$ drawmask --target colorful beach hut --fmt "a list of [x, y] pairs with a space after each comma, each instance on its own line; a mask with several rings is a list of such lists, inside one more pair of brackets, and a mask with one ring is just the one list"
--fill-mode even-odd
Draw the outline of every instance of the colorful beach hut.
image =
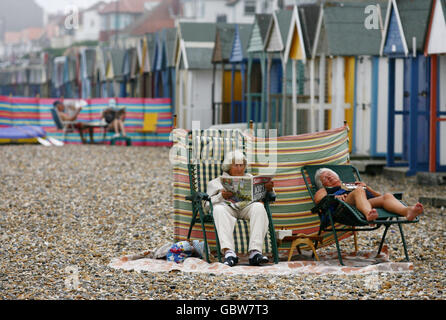
[[[235, 106], [240, 106], [238, 116], [241, 122], [247, 122], [248, 118], [247, 103], [246, 97], [247, 81], [247, 49], [249, 41], [249, 37], [251, 32], [252, 24], [236, 24], [234, 34], [231, 50], [229, 61], [231, 64], [231, 103]], [[236, 113], [231, 114], [234, 118], [232, 122], [236, 122]], [[232, 108], [234, 111], [235, 107]]]
[[163, 90], [163, 97], [171, 99], [172, 106], [175, 106], [175, 86], [176, 82], [175, 51], [175, 46], [177, 34], [177, 28], [169, 28], [163, 29], [162, 40], [163, 50], [161, 68], [162, 72]]
[[[215, 43], [212, 55], [213, 74], [212, 85], [212, 124], [234, 123], [243, 121], [243, 112], [241, 103], [235, 103], [234, 98], [238, 98], [238, 101], [241, 101], [241, 74], [239, 71], [236, 75], [229, 61], [234, 37], [236, 30], [236, 24], [219, 24], [216, 28], [215, 39]], [[234, 97], [233, 84], [236, 80], [238, 84], [237, 89], [237, 96]]]
[[[317, 19], [318, 19], [320, 7], [317, 5], [304, 6], [298, 10], [296, 5], [293, 8], [292, 15], [283, 55], [283, 59], [286, 66], [286, 84], [284, 87], [284, 102], [291, 90], [291, 104], [285, 109], [283, 134], [296, 134], [314, 131], [314, 125], [312, 129], [310, 125], [314, 116], [309, 113], [309, 106], [315, 104], [313, 100], [311, 105], [300, 103], [298, 103], [298, 93], [302, 98], [305, 84], [305, 65], [309, 59], [311, 69], [314, 75], [314, 59], [310, 59], [311, 55], [310, 50], [315, 35]], [[306, 22], [303, 25], [302, 21]]]
[[212, 125], [212, 98], [211, 94], [212, 90], [212, 81], [213, 77], [212, 73], [213, 67], [211, 62], [214, 45], [216, 29], [216, 23], [210, 23], [180, 22], [178, 26], [178, 34], [175, 47], [176, 57], [176, 102], [175, 113], [177, 116], [178, 126], [185, 129], [192, 129], [192, 121], [199, 121], [200, 128], [205, 129]]
[[[362, 0], [361, 3], [351, 2], [327, 2], [321, 5], [312, 52], [312, 58], [318, 57], [319, 63], [315, 69], [310, 75], [311, 90], [310, 95], [310, 105], [315, 99], [316, 84], [312, 83], [316, 81], [315, 74], [319, 74], [318, 93], [317, 121], [312, 125], [320, 131], [326, 128], [340, 127], [346, 120], [349, 127], [353, 128], [355, 73], [355, 58], [351, 49], [359, 39], [355, 37], [355, 26], [361, 23], [360, 27], [364, 29], [365, 13], [359, 18], [356, 13], [358, 7], [364, 9], [364, 4]], [[351, 152], [353, 137], [352, 130], [349, 130], [349, 147]], [[314, 105], [311, 106], [314, 114]]]
[[425, 56], [429, 55], [431, 58], [430, 81], [430, 115], [429, 168], [429, 172], [446, 171], [446, 0], [434, 0], [432, 4], [424, 50]]
[[95, 48], [82, 47], [84, 48], [80, 48], [80, 73], [81, 93], [80, 97], [84, 99], [93, 98], [93, 87], [95, 64], [96, 56], [96, 52]]
[[[407, 175], [412, 175], [419, 171], [427, 171], [429, 159], [429, 96], [430, 86], [429, 82], [430, 58], [423, 55], [424, 47], [432, 1], [411, 1], [389, 0], [386, 17], [383, 38], [381, 44], [381, 54], [389, 57], [388, 122], [388, 133], [394, 133], [396, 121], [402, 121], [402, 162], [396, 163], [395, 146], [395, 134], [388, 134], [386, 161], [388, 166], [408, 166]], [[398, 109], [395, 103], [396, 90], [395, 85], [395, 58], [403, 58], [404, 69], [403, 92], [403, 101], [402, 108]]]
[[267, 90], [266, 98], [267, 114], [267, 129], [278, 129], [277, 135], [285, 135], [283, 121], [285, 117], [286, 99], [287, 60], [284, 54], [294, 10], [280, 10], [273, 13], [265, 39], [264, 49], [267, 54], [266, 82]]
[[249, 38], [247, 50], [248, 55], [247, 72], [247, 94], [246, 92], [248, 111], [248, 120], [253, 120], [254, 124], [254, 130], [266, 128], [267, 115], [266, 112], [266, 75], [267, 59], [264, 47], [266, 37], [272, 16], [271, 14], [256, 14]]
[[97, 47], [95, 51], [96, 51], [96, 57], [95, 61], [94, 72], [93, 91], [94, 97], [99, 98], [103, 97], [104, 98], [108, 97], [107, 87], [106, 74], [107, 53], [107, 49], [102, 47]]
[[[339, 60], [344, 60], [344, 75], [337, 73], [332, 77], [338, 82], [333, 84], [334, 87], [344, 83], [344, 101], [347, 105], [344, 116], [350, 127], [350, 147], [353, 154], [369, 156], [378, 156], [377, 149], [384, 154], [386, 137], [387, 109], [386, 97], [387, 93], [387, 58], [379, 57], [382, 34], [382, 17], [385, 13], [387, 1], [365, 0], [339, 5], [326, 5], [324, 9], [325, 23], [329, 52], [338, 63], [337, 67], [342, 70], [342, 66]], [[336, 110], [340, 111], [338, 104], [343, 102], [338, 99], [335, 105]]]

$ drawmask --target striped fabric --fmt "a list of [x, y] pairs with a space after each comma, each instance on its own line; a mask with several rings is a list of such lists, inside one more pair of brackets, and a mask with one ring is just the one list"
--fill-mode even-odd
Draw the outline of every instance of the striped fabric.
[[[336, 129], [310, 134], [272, 138], [261, 138], [246, 134], [246, 143], [245, 148], [248, 158], [248, 171], [254, 175], [259, 174], [271, 174], [275, 175], [274, 181], [277, 198], [275, 203], [271, 204], [271, 208], [275, 230], [292, 230], [294, 234], [302, 233], [310, 235], [318, 234], [319, 228], [319, 217], [311, 212], [313, 205], [300, 172], [302, 166], [310, 164], [346, 164], [349, 160], [347, 126]], [[173, 169], [174, 179], [174, 231], [175, 241], [186, 240], [192, 214], [191, 203], [184, 198], [190, 194], [190, 184], [187, 161], [188, 132], [177, 128], [174, 132], [174, 146], [171, 154], [174, 165]], [[226, 134], [228, 139], [217, 138], [211, 140], [209, 132], [201, 137], [195, 137], [193, 154], [207, 155], [206, 160], [215, 155], [214, 168], [211, 174], [201, 174], [199, 181], [199, 191], [205, 191], [205, 186], [210, 179], [219, 175], [218, 164], [222, 161], [220, 156], [221, 150], [215, 150], [217, 146], [237, 146], [236, 141], [229, 143], [230, 138], [241, 136], [240, 132], [232, 133], [228, 130]], [[206, 224], [207, 238], [212, 251], [215, 247], [215, 236], [212, 224]], [[201, 224], [197, 224], [193, 228], [191, 238], [196, 239], [202, 239]], [[323, 246], [334, 243], [333, 233], [323, 233], [324, 239]], [[344, 239], [350, 236], [352, 232], [338, 233], [339, 239]], [[278, 249], [285, 249], [289, 248], [290, 243], [283, 243]], [[247, 243], [238, 243], [240, 247], [246, 248]], [[201, 139], [201, 148], [197, 149], [199, 139]], [[233, 232], [237, 235], [239, 231], [237, 229]]]
[[[126, 107], [126, 114], [125, 127], [128, 135], [132, 140], [132, 145], [139, 146], [171, 146], [170, 135], [173, 126], [172, 115], [172, 110], [170, 99], [165, 98], [157, 99], [133, 98], [116, 98], [116, 106], [119, 108]], [[55, 125], [50, 111], [56, 99], [46, 99], [24, 98], [0, 96], [0, 127], [10, 126], [33, 125], [43, 127], [49, 136], [59, 139], [63, 139], [63, 132], [57, 129]], [[81, 121], [90, 122], [99, 121], [103, 110], [109, 106], [109, 99], [97, 98], [99, 99], [84, 99], [88, 104], [79, 114], [77, 120]], [[139, 133], [135, 130], [143, 128], [144, 113], [158, 113], [157, 133]], [[81, 142], [78, 132], [67, 133], [66, 139], [66, 143], [80, 144]], [[95, 141], [102, 141], [103, 133], [102, 128], [96, 128], [94, 135]], [[89, 139], [87, 131], [84, 136]], [[113, 133], [108, 133], [109, 138]]]

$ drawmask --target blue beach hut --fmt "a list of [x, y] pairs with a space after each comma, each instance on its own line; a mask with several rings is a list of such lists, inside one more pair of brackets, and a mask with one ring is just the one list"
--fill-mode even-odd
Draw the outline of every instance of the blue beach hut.
[[446, 0], [434, 0], [432, 5], [426, 42], [425, 43], [425, 55], [431, 56], [431, 74], [430, 83], [431, 87], [430, 96], [430, 115], [429, 172], [446, 171], [446, 40]]
[[[247, 122], [247, 102], [246, 98], [247, 76], [247, 50], [250, 32], [252, 28], [252, 24], [236, 24], [235, 27], [231, 50], [229, 61], [232, 65], [231, 72], [231, 109], [235, 111], [235, 106], [238, 105], [240, 112], [238, 115], [241, 122]], [[235, 100], [236, 95], [240, 95], [240, 101]], [[240, 79], [240, 82], [235, 82], [236, 76]], [[235, 118], [235, 113], [230, 115]], [[234, 118], [232, 122], [236, 122]]]
[[[430, 87], [429, 80], [430, 58], [423, 55], [426, 34], [432, 1], [389, 0], [388, 4], [383, 36], [380, 49], [381, 55], [389, 56], [388, 121], [388, 135], [386, 160], [389, 167], [400, 166], [408, 166], [407, 175], [413, 175], [419, 171], [427, 171], [429, 159], [429, 110], [430, 106], [429, 97]], [[395, 104], [395, 99], [398, 95], [396, 84], [396, 61], [398, 57], [402, 59], [404, 74], [402, 88], [403, 86], [402, 108]], [[403, 124], [400, 134], [402, 138], [402, 152], [401, 156], [402, 162], [396, 162], [395, 142], [397, 134], [395, 130], [398, 122]]]

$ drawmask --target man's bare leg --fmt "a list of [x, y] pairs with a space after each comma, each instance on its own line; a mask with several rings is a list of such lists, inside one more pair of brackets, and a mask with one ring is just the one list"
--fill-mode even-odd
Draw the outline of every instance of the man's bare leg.
[[410, 222], [417, 216], [421, 214], [424, 210], [423, 206], [419, 202], [412, 206], [407, 207], [404, 205], [390, 193], [387, 193], [383, 195], [375, 198], [369, 199], [369, 201], [374, 208], [383, 208], [388, 211], [406, 217]]
[[363, 213], [367, 220], [368, 221], [372, 221], [378, 218], [378, 214], [376, 210], [376, 209], [373, 208], [371, 204], [367, 199], [365, 191], [361, 188], [357, 188], [348, 195], [345, 202], [356, 207], [361, 213]]

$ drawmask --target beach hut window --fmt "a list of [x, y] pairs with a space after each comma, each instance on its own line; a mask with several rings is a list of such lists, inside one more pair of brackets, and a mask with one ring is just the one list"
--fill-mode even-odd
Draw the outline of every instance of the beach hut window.
[[254, 0], [245, 0], [244, 7], [245, 16], [246, 15], [254, 15], [256, 11], [256, 1]]
[[216, 23], [217, 21], [217, 23], [221, 22], [222, 23], [226, 23], [227, 21], [227, 16], [224, 14], [219, 14], [221, 15], [217, 15]]

